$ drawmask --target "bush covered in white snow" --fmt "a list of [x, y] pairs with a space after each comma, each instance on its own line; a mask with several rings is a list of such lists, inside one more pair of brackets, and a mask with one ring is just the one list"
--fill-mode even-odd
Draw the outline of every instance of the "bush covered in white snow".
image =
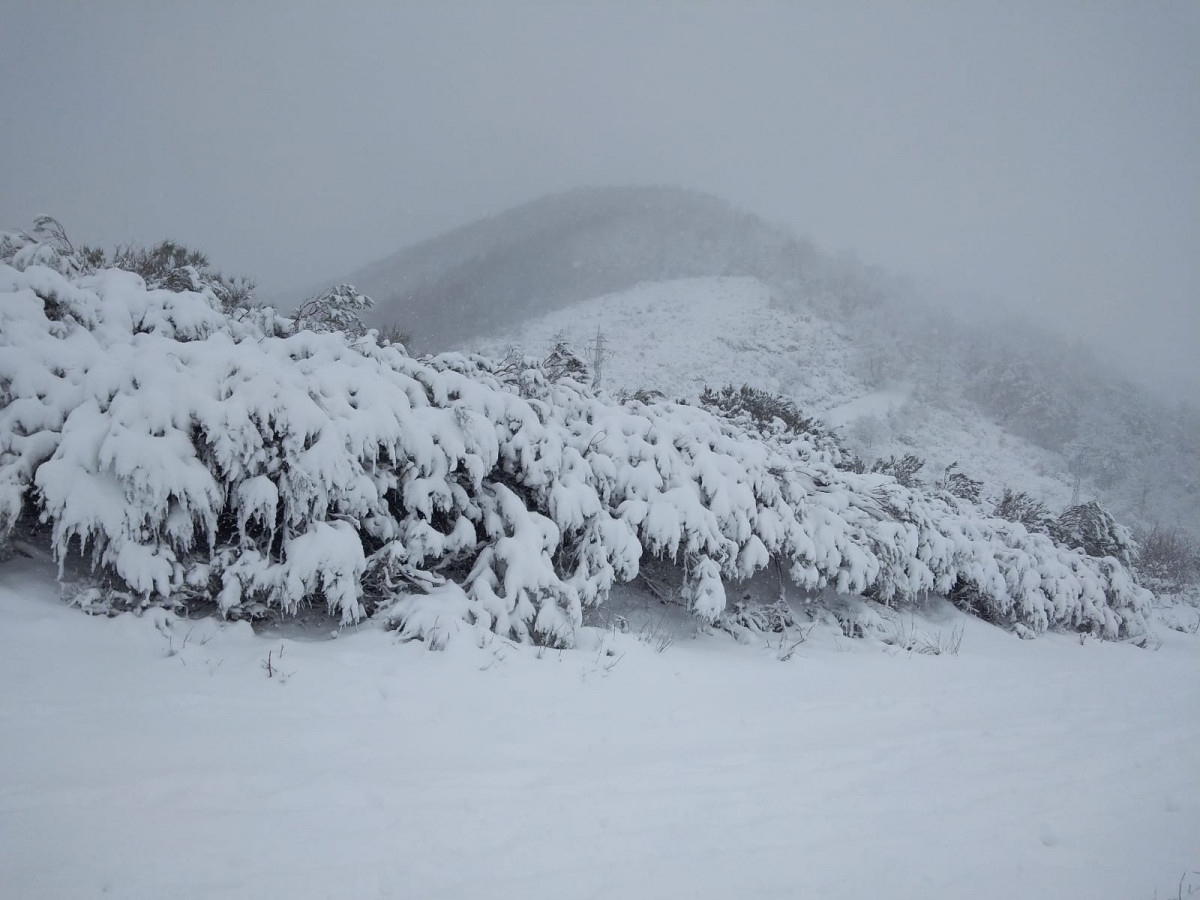
[[834, 589], [896, 605], [942, 594], [998, 622], [1038, 630], [1063, 626], [1117, 636], [1141, 630], [1149, 598], [1120, 560], [1056, 545], [1050, 536], [988, 514], [968, 500], [905, 486], [883, 474], [845, 472], [803, 433], [683, 404], [610, 401], [567, 377], [553, 378], [534, 360], [505, 365], [458, 353], [417, 360], [373, 337], [300, 330], [268, 309], [225, 312], [213, 289], [150, 289], [139, 275], [111, 268], [87, 274], [57, 245], [9, 235], [0, 253], [0, 536], [36, 516], [48, 525], [57, 557], [85, 554], [113, 596], [140, 603], [214, 602], [224, 615], [288, 614], [318, 602], [346, 622], [381, 616], [409, 635], [440, 643], [461, 619], [519, 640], [571, 645], [586, 606], [602, 603], [614, 583], [635, 578], [644, 553], [678, 559], [686, 573], [681, 595], [699, 618], [712, 622], [726, 609], [725, 582], [749, 577], [776, 560], [804, 590]]

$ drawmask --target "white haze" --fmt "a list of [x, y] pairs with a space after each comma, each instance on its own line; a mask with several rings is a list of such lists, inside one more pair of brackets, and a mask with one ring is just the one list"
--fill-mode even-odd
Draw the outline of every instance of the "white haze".
[[482, 3], [478, 4], [112, 3], [90, 5], [0, 2], [0, 226], [26, 226], [38, 212], [57, 215], [77, 240], [106, 245], [172, 236], [206, 249], [220, 267], [255, 276], [271, 292], [332, 277], [426, 236], [547, 192], [583, 185], [643, 182], [679, 184], [712, 192], [836, 248], [914, 276], [972, 313], [1001, 302], [1114, 354], [1122, 367], [1176, 396], [1195, 397], [1200, 371], [1200, 6], [1193, 3], [673, 4]]

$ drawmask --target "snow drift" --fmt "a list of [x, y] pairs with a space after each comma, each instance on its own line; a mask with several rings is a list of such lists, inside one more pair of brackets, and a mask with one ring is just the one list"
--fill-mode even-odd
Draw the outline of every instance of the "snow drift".
[[725, 581], [747, 578], [775, 562], [806, 592], [830, 588], [897, 606], [941, 594], [991, 620], [1035, 631], [1063, 627], [1119, 636], [1142, 631], [1150, 597], [1118, 558], [1087, 556], [948, 494], [907, 488], [887, 476], [842, 471], [836, 449], [779, 421], [764, 423], [688, 405], [613, 401], [531, 359], [498, 361], [458, 353], [418, 359], [374, 337], [303, 331], [266, 309], [225, 311], [214, 291], [149, 289], [138, 275], [113, 269], [90, 272], [65, 250], [10, 237], [0, 270], [0, 537], [36, 517], [46, 525], [58, 559], [84, 554], [99, 577], [97, 588], [78, 593], [83, 604], [103, 596], [134, 605], [214, 602], [223, 615], [250, 616], [322, 603], [345, 623], [380, 616], [413, 637], [440, 643], [459, 619], [519, 640], [571, 645], [586, 607], [602, 603], [615, 583], [635, 578], [644, 554], [675, 558], [684, 573], [681, 595], [700, 619], [713, 620], [725, 610]]

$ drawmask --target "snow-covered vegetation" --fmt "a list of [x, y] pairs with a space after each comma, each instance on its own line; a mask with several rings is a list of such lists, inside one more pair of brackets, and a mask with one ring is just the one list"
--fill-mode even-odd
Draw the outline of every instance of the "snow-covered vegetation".
[[186, 264], [177, 281], [160, 287], [69, 246], [58, 233], [3, 237], [0, 281], [0, 535], [43, 526], [61, 565], [85, 555], [96, 583], [74, 595], [82, 605], [213, 604], [225, 616], [286, 615], [320, 603], [345, 624], [373, 616], [440, 647], [460, 621], [515, 639], [565, 646], [575, 643], [585, 609], [602, 604], [616, 583], [633, 579], [647, 556], [674, 559], [681, 574], [680, 595], [700, 620], [715, 622], [727, 609], [726, 585], [774, 566], [809, 597], [827, 589], [901, 607], [938, 596], [1026, 634], [1064, 627], [1116, 638], [1142, 633], [1151, 597], [1128, 568], [1129, 535], [1097, 508], [1072, 514], [1098, 524], [1108, 543], [1067, 539], [1068, 530], [1041, 530], [997, 517], [946, 482], [938, 490], [900, 484], [892, 475], [858, 471], [831, 436], [803, 417], [764, 415], [751, 396], [703, 406], [637, 398], [618, 403], [572, 379], [561, 346], [548, 365], [534, 358], [493, 359], [456, 353], [417, 359], [367, 333], [308, 329], [349, 326], [367, 302], [349, 287], [323, 296], [336, 310], [295, 320], [227, 301], [201, 266]]
[[[1015, 519], [1031, 528], [1071, 507], [1098, 501], [1131, 527], [1144, 551], [1137, 562], [1142, 582], [1164, 596], [1196, 596], [1200, 560], [1193, 531], [1200, 523], [1194, 472], [1200, 471], [1200, 430], [1189, 436], [1190, 410], [1164, 411], [1132, 389], [1126, 403], [1139, 405], [1147, 427], [1132, 438], [1093, 431], [1092, 456], [1133, 458], [1123, 479], [1096, 478], [1070, 446], [1057, 448], [1038, 444], [1010, 421], [1007, 426], [993, 419], [962, 387], [968, 362], [954, 353], [931, 348], [889, 352], [885, 378], [876, 382], [870, 373], [877, 349], [910, 326], [893, 326], [892, 313], [875, 309], [883, 325], [868, 317], [849, 322], [816, 307], [797, 307], [780, 301], [781, 293], [757, 278], [691, 278], [648, 283], [513, 324], [489, 337], [463, 343], [486, 354], [501, 354], [514, 347], [533, 353], [564, 339], [577, 342], [587, 356], [598, 332], [603, 335], [610, 355], [604, 384], [611, 393], [630, 396], [647, 392], [693, 400], [724, 381], [753, 384], [785, 396], [838, 432], [847, 448], [864, 460], [865, 468], [890, 472], [908, 484], [937, 488], [951, 476], [980, 482], [980, 502], [1002, 518]], [[1042, 396], [1053, 396], [1053, 388], [1039, 386]], [[958, 326], [940, 321], [944, 333]]]
[[[786, 392], [811, 413], [837, 414], [836, 406], [852, 402], [855, 421], [846, 431], [869, 456], [919, 452], [935, 478], [954, 460], [998, 495], [1007, 487], [1027, 491], [1055, 508], [1097, 498], [1144, 534], [1180, 529], [1193, 540], [1200, 535], [1200, 418], [1194, 404], [1169, 402], [1124, 377], [1111, 361], [1074, 340], [991, 312], [955, 297], [949, 305], [930, 300], [933, 292], [847, 254], [826, 253], [809, 240], [703, 193], [668, 187], [587, 188], [549, 196], [419, 243], [345, 278], [379, 300], [372, 321], [383, 326], [399, 321], [424, 349], [497, 344], [497, 334], [523, 336], [551, 318], [564, 325], [572, 341], [589, 341], [600, 323], [621, 358], [613, 361], [628, 387], [631, 373], [657, 366], [709, 383], [731, 381]], [[696, 396], [702, 385], [668, 377], [632, 387], [654, 387], [672, 396]], [[768, 308], [744, 318], [751, 283], [759, 285]], [[630, 305], [638, 297], [643, 320], [614, 322]], [[610, 318], [591, 316], [596, 307], [611, 311]], [[687, 348], [673, 360], [671, 346]]]

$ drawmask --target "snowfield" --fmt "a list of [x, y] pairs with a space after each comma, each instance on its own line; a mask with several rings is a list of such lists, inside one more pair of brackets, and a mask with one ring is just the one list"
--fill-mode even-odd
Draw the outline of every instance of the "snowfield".
[[286, 637], [255, 635], [246, 624], [180, 620], [162, 610], [92, 619], [61, 603], [51, 563], [17, 558], [0, 570], [0, 895], [15, 898], [528, 898], [704, 897], [1123, 898], [1175, 897], [1179, 881], [1200, 882], [1200, 639], [1163, 629], [1159, 651], [1052, 634], [1027, 642], [941, 605], [908, 623], [931, 634], [963, 628], [962, 654], [934, 656], [898, 652], [876, 640], [847, 640], [834, 625], [819, 625], [785, 663], [774, 647], [738, 644], [726, 634], [697, 634], [695, 620], [651, 603], [653, 633], [675, 638], [662, 653], [635, 611], [647, 601], [624, 591], [610, 603], [629, 617], [630, 633], [594, 631], [590, 647], [560, 652], [520, 646], [472, 630], [437, 654], [371, 624], [332, 640], [312, 629]]

